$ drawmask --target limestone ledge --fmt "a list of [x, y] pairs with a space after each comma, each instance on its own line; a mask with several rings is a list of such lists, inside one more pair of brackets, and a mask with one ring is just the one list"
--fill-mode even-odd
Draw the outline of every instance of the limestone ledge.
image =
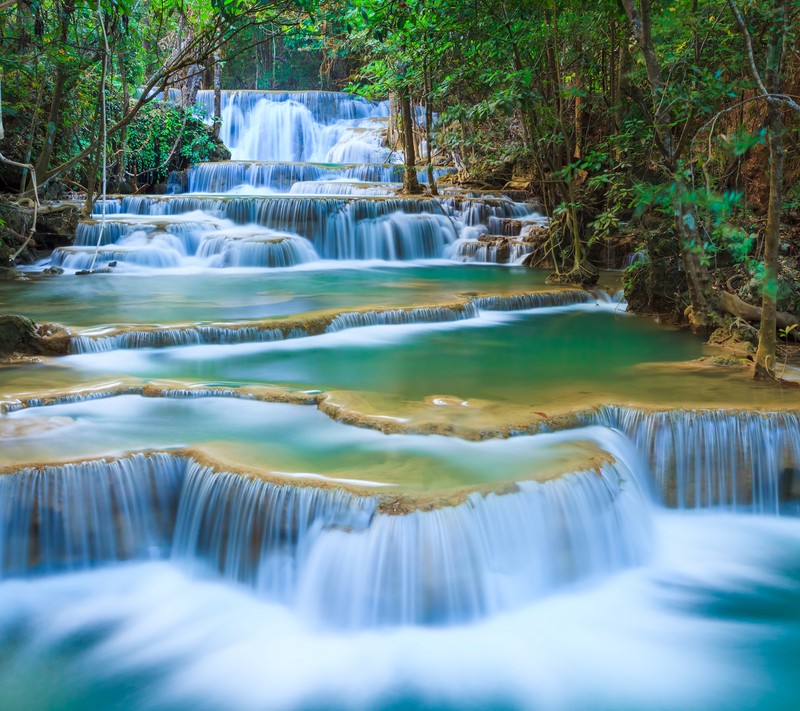
[[[151, 381], [143, 383], [131, 379], [60, 391], [46, 391], [22, 393], [0, 399], [0, 415], [24, 409], [128, 395], [159, 398], [226, 397], [267, 402], [314, 406], [331, 419], [348, 425], [376, 430], [386, 434], [425, 434], [454, 436], [473, 441], [569, 429], [584, 426], [591, 415], [606, 406], [629, 408], [645, 413], [670, 411], [679, 412], [762, 413], [765, 417], [770, 413], [800, 413], [800, 403], [795, 398], [769, 399], [754, 405], [744, 406], [733, 398], [728, 402], [711, 405], [700, 400], [683, 402], [679, 406], [627, 400], [598, 400], [594, 398], [566, 408], [541, 410], [491, 401], [474, 400], [464, 401], [446, 394], [430, 396], [419, 402], [404, 402], [398, 416], [390, 416], [375, 411], [375, 405], [366, 394], [331, 391], [303, 391], [277, 386], [210, 386], [205, 384], [170, 381]], [[768, 394], [781, 391], [764, 386]]]
[[509, 495], [519, 492], [517, 481], [533, 481], [544, 483], [570, 475], [605, 477], [603, 467], [616, 463], [612, 455], [588, 445], [574, 461], [575, 466], [564, 470], [546, 469], [529, 478], [446, 488], [434, 491], [407, 491], [398, 486], [382, 487], [373, 482], [359, 482], [353, 479], [344, 479], [278, 473], [252, 466], [223, 462], [202, 448], [138, 451], [108, 456], [97, 456], [61, 461], [31, 462], [0, 466], [0, 476], [9, 475], [25, 470], [43, 471], [71, 464], [120, 461], [137, 457], [148, 457], [164, 454], [198, 464], [218, 474], [236, 475], [277, 485], [333, 491], [345, 491], [355, 496], [377, 500], [376, 512], [392, 516], [405, 515], [418, 511], [429, 511], [462, 505], [472, 496]]

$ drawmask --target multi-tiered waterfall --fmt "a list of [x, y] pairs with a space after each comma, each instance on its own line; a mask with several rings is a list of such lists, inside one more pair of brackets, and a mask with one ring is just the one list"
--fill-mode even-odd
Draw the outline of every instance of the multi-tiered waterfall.
[[[0, 283], [0, 305], [39, 321], [65, 323], [63, 356], [12, 357], [0, 370], [0, 709], [95, 709], [129, 711], [410, 708], [693, 711], [795, 708], [797, 683], [800, 535], [800, 412], [794, 392], [752, 383], [742, 365], [711, 366], [699, 339], [628, 315], [616, 297], [619, 275], [603, 275], [606, 291], [550, 288], [543, 273], [512, 265], [530, 251], [539, 214], [516, 196], [442, 188], [438, 197], [399, 195], [402, 167], [385, 138], [388, 106], [330, 92], [242, 92], [223, 93], [221, 134], [234, 160], [197, 165], [170, 180], [168, 195], [112, 196], [78, 227], [74, 247], [59, 249], [18, 284]], [[45, 263], [64, 266], [67, 274], [36, 273]], [[92, 276], [70, 274], [93, 264]]]
[[[519, 234], [525, 225], [543, 221], [532, 205], [513, 201], [502, 195], [477, 196], [456, 191], [440, 199], [398, 197], [403, 168], [398, 163], [401, 153], [385, 145], [389, 105], [331, 92], [275, 92], [237, 91], [222, 93], [222, 139], [232, 152], [232, 161], [194, 165], [185, 176], [170, 177], [171, 195], [112, 198], [95, 205], [95, 218], [79, 225], [74, 246], [54, 251], [52, 265], [77, 270], [91, 267], [96, 249], [98, 266], [159, 268], [189, 266], [232, 267], [288, 267], [320, 260], [445, 260], [514, 263], [531, 250]], [[211, 114], [214, 95], [200, 91], [199, 100]], [[450, 169], [436, 167], [433, 175], [440, 176]], [[419, 170], [419, 181], [427, 181], [427, 170]]]

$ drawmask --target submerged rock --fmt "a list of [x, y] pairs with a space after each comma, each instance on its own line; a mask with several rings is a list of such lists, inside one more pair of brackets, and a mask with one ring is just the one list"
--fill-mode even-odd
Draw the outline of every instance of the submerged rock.
[[58, 324], [37, 324], [24, 316], [16, 315], [0, 315], [0, 357], [6, 357], [14, 355], [63, 355], [68, 352], [71, 335], [64, 327]]

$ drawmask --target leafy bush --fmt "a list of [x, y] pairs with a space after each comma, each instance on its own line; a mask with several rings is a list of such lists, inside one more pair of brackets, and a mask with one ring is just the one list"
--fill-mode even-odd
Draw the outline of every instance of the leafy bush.
[[225, 159], [230, 157], [223, 144], [213, 136], [212, 129], [204, 121], [199, 108], [184, 109], [180, 106], [157, 101], [146, 105], [128, 127], [128, 143], [126, 155], [126, 171], [141, 183], [162, 183], [170, 172], [184, 169], [197, 162]]

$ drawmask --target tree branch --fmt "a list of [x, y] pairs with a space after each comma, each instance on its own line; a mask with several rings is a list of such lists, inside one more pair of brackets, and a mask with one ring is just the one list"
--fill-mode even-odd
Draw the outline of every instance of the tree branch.
[[755, 61], [752, 38], [746, 23], [734, 0], [726, 0], [742, 34], [745, 44], [747, 57], [751, 75], [761, 94], [769, 103], [779, 103], [789, 107], [800, 112], [800, 105], [791, 96], [784, 94], [776, 94], [768, 91], [764, 83]]

